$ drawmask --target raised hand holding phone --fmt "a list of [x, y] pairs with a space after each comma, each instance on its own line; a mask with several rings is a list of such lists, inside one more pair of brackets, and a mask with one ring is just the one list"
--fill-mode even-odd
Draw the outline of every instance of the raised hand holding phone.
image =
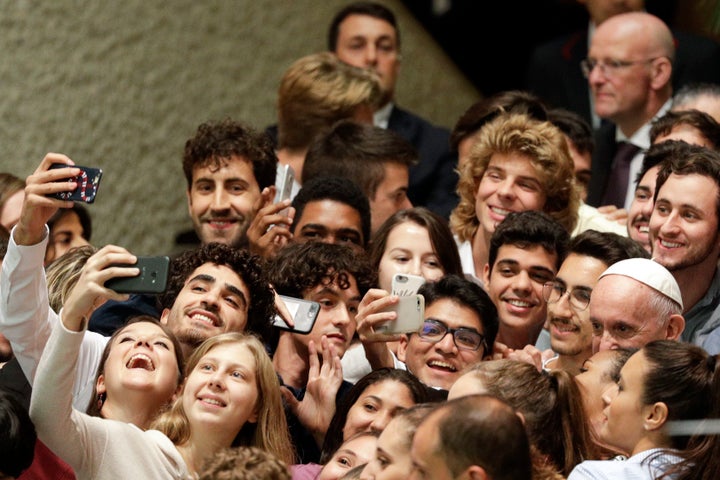
[[[100, 168], [93, 167], [73, 166], [80, 170], [79, 174], [73, 177], [69, 177], [64, 181], [73, 181], [78, 185], [71, 191], [63, 191], [54, 193], [50, 195], [61, 200], [69, 200], [78, 202], [93, 203], [95, 199], [99, 185], [103, 172]], [[58, 163], [50, 165], [49, 169], [61, 169], [69, 167], [66, 164]]]

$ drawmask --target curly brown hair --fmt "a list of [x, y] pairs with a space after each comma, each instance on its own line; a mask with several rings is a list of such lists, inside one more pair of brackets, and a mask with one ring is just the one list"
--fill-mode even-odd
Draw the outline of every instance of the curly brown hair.
[[248, 125], [229, 119], [214, 123], [210, 122], [201, 124], [193, 137], [186, 141], [183, 158], [183, 169], [189, 190], [193, 179], [193, 170], [197, 167], [221, 168], [233, 157], [240, 157], [252, 164], [254, 177], [260, 189], [274, 185], [277, 165], [277, 158], [272, 141], [265, 133], [258, 132]]
[[238, 274], [247, 287], [250, 293], [250, 302], [248, 310], [248, 319], [246, 331], [255, 333], [264, 339], [270, 334], [272, 320], [275, 311], [274, 302], [274, 296], [267, 277], [264, 271], [264, 263], [261, 258], [242, 249], [219, 243], [211, 243], [202, 245], [196, 249], [184, 252], [171, 262], [167, 291], [160, 298], [161, 307], [170, 309], [193, 271], [202, 265], [208, 263], [228, 267]]
[[332, 244], [314, 241], [302, 244], [292, 244], [282, 249], [269, 266], [268, 273], [270, 281], [278, 293], [302, 299], [304, 293], [319, 285], [325, 285], [335, 282], [342, 290], [350, 287], [349, 275], [355, 278], [361, 297], [376, 283], [376, 272], [371, 266], [365, 254], [361, 254], [344, 245]]

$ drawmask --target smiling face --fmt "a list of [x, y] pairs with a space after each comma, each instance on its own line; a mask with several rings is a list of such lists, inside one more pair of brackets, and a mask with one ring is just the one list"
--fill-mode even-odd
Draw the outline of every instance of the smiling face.
[[669, 319], [658, 318], [658, 310], [652, 307], [650, 302], [652, 293], [650, 287], [635, 280], [621, 275], [608, 275], [601, 278], [596, 285], [591, 296], [589, 308], [591, 322], [593, 330], [593, 352], [616, 348], [639, 348], [653, 340], [666, 339], [668, 334], [666, 326]]
[[257, 421], [258, 410], [257, 406], [259, 395], [256, 372], [257, 366], [254, 356], [246, 345], [239, 343], [226, 343], [215, 346], [202, 357], [186, 379], [182, 395], [183, 409], [190, 422], [191, 430], [198, 429], [206, 431], [208, 429], [221, 430], [227, 438], [234, 438], [245, 423], [253, 423]]
[[124, 327], [120, 333], [113, 337], [109, 353], [104, 365], [104, 373], [98, 377], [97, 394], [107, 393], [108, 397], [120, 398], [130, 390], [144, 392], [150, 397], [157, 399], [162, 403], [170, 401], [178, 386], [180, 372], [173, 343], [160, 326], [147, 321], [139, 321]]
[[206, 166], [197, 166], [193, 169], [192, 182], [187, 194], [189, 212], [196, 232], [203, 243], [217, 242], [237, 246], [243, 245], [246, 240], [246, 233], [261, 199], [260, 189], [254, 175], [252, 163], [240, 157], [233, 157], [218, 167], [210, 165]]
[[487, 264], [484, 270], [485, 285], [491, 298], [497, 309], [500, 322], [497, 339], [512, 348], [522, 348], [529, 343], [534, 343], [546, 319], [547, 305], [543, 298], [543, 284], [554, 279], [556, 271], [557, 255], [549, 252], [539, 245], [530, 246], [523, 248], [509, 244], [499, 247], [496, 260], [491, 272]]
[[[556, 352], [563, 355], [584, 355], [587, 359], [592, 353], [592, 326], [590, 320], [589, 307], [579, 311], [569, 303], [569, 295], [565, 294], [557, 302], [548, 304], [548, 320], [550, 324], [551, 348]], [[569, 291], [576, 290], [590, 297], [593, 288], [597, 282], [600, 275], [607, 267], [605, 263], [593, 257], [571, 253], [562, 264], [555, 281]]]
[[376, 451], [374, 456], [368, 463], [361, 475], [361, 479], [388, 480], [406, 480], [408, 472], [412, 470], [412, 462], [410, 456], [410, 450], [412, 439], [408, 437], [410, 427], [406, 419], [399, 417], [389, 422], [378, 438]]
[[603, 395], [603, 400], [606, 406], [603, 412], [607, 420], [600, 430], [600, 434], [603, 441], [633, 455], [641, 439], [648, 433], [644, 425], [645, 417], [650, 406], [643, 404], [642, 400], [643, 390], [643, 380], [649, 366], [646, 358], [642, 350], [630, 357], [621, 370], [618, 384], [607, 389]]
[[532, 164], [530, 157], [517, 153], [508, 154], [494, 153], [491, 158], [487, 168], [479, 183], [475, 196], [475, 205], [476, 215], [481, 227], [486, 231], [489, 238], [497, 225], [511, 212], [516, 212], [530, 210], [542, 210], [546, 200], [543, 184]]
[[629, 237], [640, 244], [650, 253], [651, 249], [648, 227], [654, 204], [654, 198], [657, 175], [659, 171], [659, 166], [655, 166], [648, 170], [639, 181], [636, 188], [633, 200], [628, 211], [628, 233]]
[[291, 334], [297, 344], [302, 345], [302, 350], [307, 350], [310, 341], [314, 341], [315, 345], [320, 347], [322, 335], [327, 336], [328, 341], [333, 344], [338, 355], [342, 357], [349, 346], [356, 329], [356, 316], [361, 297], [356, 280], [352, 275], [348, 275], [349, 288], [343, 289], [335, 282], [325, 285], [319, 285], [302, 295], [304, 299], [320, 303], [320, 310], [314, 325], [309, 334]]
[[377, 436], [367, 434], [365, 435], [360, 435], [344, 442], [322, 469], [316, 480], [338, 480], [344, 476], [350, 469], [360, 465], [366, 464], [373, 458], [377, 442]]
[[[401, 337], [398, 349], [398, 358], [406, 363], [408, 370], [426, 385], [447, 390], [459, 376], [462, 369], [469, 365], [482, 359], [486, 351], [482, 345], [478, 350], [460, 350], [455, 344], [453, 335], [448, 332], [439, 342], [433, 343], [422, 339], [416, 334]], [[474, 330], [480, 334], [484, 334], [482, 322], [478, 314], [473, 310], [448, 298], [441, 298], [425, 306], [425, 319], [433, 318], [442, 322], [452, 329], [465, 328]]]
[[349, 410], [343, 430], [343, 438], [347, 439], [360, 432], [371, 431], [382, 432], [392, 418], [399, 412], [416, 404], [411, 392], [405, 384], [395, 380], [384, 380], [369, 385], [352, 406]]
[[717, 182], [708, 177], [696, 174], [682, 175], [671, 174], [658, 192], [657, 199], [650, 221], [650, 231], [653, 259], [672, 272], [688, 270], [698, 267], [702, 268], [715, 265], [720, 254], [720, 236], [718, 232], [718, 215], [716, 204], [719, 192]]
[[161, 321], [170, 327], [182, 344], [193, 348], [209, 337], [226, 332], [241, 332], [245, 330], [251, 293], [240, 277], [229, 267], [206, 263], [194, 270], [179, 293], [171, 309], [163, 311]]
[[385, 249], [378, 267], [379, 287], [387, 291], [391, 291], [392, 279], [396, 273], [412, 274], [422, 276], [428, 281], [435, 281], [444, 275], [444, 271], [432, 246], [427, 229], [413, 222], [407, 221], [396, 225], [387, 237]]

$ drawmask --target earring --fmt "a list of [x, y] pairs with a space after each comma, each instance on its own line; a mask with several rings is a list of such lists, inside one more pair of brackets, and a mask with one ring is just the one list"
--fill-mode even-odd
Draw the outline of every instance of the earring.
[[98, 411], [101, 410], [106, 398], [106, 393], [101, 393], [97, 395], [97, 405]]

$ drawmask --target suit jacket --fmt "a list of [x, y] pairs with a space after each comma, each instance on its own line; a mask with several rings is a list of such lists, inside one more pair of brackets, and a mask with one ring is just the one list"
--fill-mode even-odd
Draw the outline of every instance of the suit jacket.
[[457, 154], [450, 150], [449, 140], [450, 130], [433, 125], [426, 120], [410, 112], [394, 106], [388, 121], [388, 129], [394, 131], [411, 143], [419, 153], [419, 162], [410, 168], [408, 197], [414, 206], [424, 206], [447, 219], [458, 202], [456, 191], [458, 176], [456, 172], [457, 164]]
[[[588, 187], [587, 204], [596, 207], [600, 206], [607, 184], [614, 157], [617, 150], [616, 135], [616, 126], [612, 123], [605, 123], [594, 133], [595, 147], [593, 153], [591, 167], [591, 177]], [[627, 187], [630, 188], [631, 184]]]
[[[581, 115], [592, 124], [592, 118], [590, 108], [588, 80], [583, 76], [579, 63], [588, 56], [587, 40], [589, 32], [585, 29], [556, 39], [537, 47], [532, 53], [526, 76], [526, 87], [553, 106], [569, 109]], [[677, 89], [685, 84], [699, 82], [720, 83], [720, 43], [708, 38], [684, 32], [673, 31], [676, 47], [676, 60], [673, 66], [673, 88]]]

